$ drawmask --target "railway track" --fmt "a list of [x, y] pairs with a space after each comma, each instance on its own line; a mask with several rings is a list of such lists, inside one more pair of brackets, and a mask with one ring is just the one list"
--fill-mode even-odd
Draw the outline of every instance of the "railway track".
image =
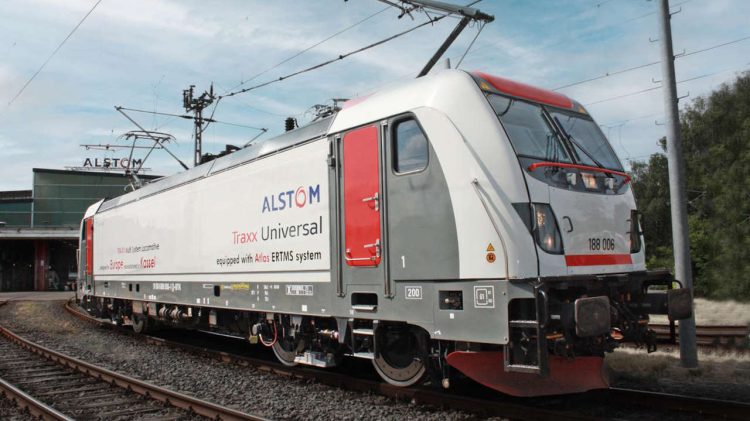
[[[741, 350], [748, 350], [750, 346], [750, 326], [746, 325], [705, 325], [703, 326], [696, 326], [696, 333], [697, 345], [710, 348], [736, 349]], [[666, 341], [670, 339], [670, 324], [652, 324], [648, 325], [656, 334], [659, 340]], [[675, 328], [676, 341], [679, 343], [679, 329]]]
[[0, 362], [0, 390], [8, 398], [35, 417], [47, 420], [136, 420], [140, 419], [177, 420], [210, 419], [226, 421], [245, 420], [264, 420], [264, 418], [247, 414], [207, 402], [135, 379], [91, 364], [63, 354], [27, 340], [0, 325], [0, 355], [4, 356]]
[[[523, 399], [497, 395], [477, 397], [447, 393], [427, 388], [400, 388], [375, 380], [356, 378], [340, 373], [305, 367], [290, 367], [264, 359], [235, 354], [147, 335], [138, 335], [127, 329], [118, 329], [122, 332], [136, 336], [152, 344], [177, 348], [223, 362], [246, 366], [251, 365], [259, 370], [287, 377], [311, 380], [331, 386], [367, 393], [375, 393], [388, 397], [432, 406], [438, 408], [460, 410], [484, 416], [499, 416], [505, 418], [522, 420], [551, 419], [561, 420], [574, 419], [601, 419], [601, 416], [589, 416], [577, 410], [569, 410], [571, 405], [583, 408], [592, 405], [600, 405], [604, 402], [613, 405], [622, 405], [627, 408], [635, 405], [667, 412], [675, 412], [714, 418], [745, 420], [750, 412], [750, 403], [734, 402], [617, 388], [595, 391], [575, 396], [566, 397], [564, 408], [545, 398]], [[95, 318], [79, 310], [69, 302], [66, 306], [66, 310], [77, 317], [102, 327], [117, 329], [115, 325], [105, 320]]]

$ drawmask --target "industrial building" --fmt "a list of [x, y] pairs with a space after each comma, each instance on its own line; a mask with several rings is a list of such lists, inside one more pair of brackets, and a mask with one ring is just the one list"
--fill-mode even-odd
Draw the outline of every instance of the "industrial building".
[[[80, 222], [87, 207], [100, 199], [115, 197], [125, 193], [130, 181], [122, 172], [43, 169], [34, 168], [32, 190], [0, 191], [0, 291], [37, 291], [69, 288], [76, 279], [76, 252], [78, 245]], [[160, 177], [141, 175], [143, 181], [153, 180]]]

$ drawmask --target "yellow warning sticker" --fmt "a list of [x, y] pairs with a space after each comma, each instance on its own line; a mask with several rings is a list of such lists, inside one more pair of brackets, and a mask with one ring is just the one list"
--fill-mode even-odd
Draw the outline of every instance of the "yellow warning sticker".
[[492, 244], [490, 242], [486, 250], [488, 252], [494, 252], [495, 250]]

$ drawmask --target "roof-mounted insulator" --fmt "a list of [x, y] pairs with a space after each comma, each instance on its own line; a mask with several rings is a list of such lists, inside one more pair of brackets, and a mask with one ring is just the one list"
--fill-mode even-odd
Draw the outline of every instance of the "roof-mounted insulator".
[[293, 130], [298, 127], [297, 121], [296, 119], [292, 117], [288, 117], [285, 121], [285, 131], [289, 131]]

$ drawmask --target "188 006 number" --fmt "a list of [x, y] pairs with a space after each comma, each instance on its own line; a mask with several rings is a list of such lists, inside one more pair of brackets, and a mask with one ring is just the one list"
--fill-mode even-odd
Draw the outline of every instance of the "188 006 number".
[[615, 249], [615, 243], [614, 239], [608, 238], [588, 238], [589, 246], [589, 250], [596, 250], [611, 251]]

